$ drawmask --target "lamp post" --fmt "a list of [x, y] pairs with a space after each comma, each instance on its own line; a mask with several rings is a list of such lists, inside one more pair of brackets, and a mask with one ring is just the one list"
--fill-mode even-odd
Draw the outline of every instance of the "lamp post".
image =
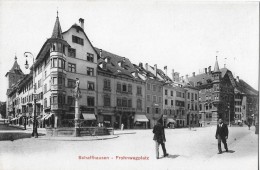
[[34, 116], [33, 129], [32, 136], [36, 138], [38, 138], [37, 128], [36, 117], [36, 105], [35, 90], [35, 83], [34, 68], [34, 55], [30, 52], [24, 52], [24, 55], [26, 58], [25, 68], [28, 69], [29, 67], [29, 65], [27, 59], [29, 53], [29, 56], [33, 58], [33, 62], [32, 67], [33, 73], [32, 71], [33, 75], [33, 94], [34, 106], [33, 111], [34, 109]]
[[228, 107], [229, 117], [229, 125], [231, 128], [231, 124], [230, 117], [231, 119], [230, 114], [230, 103], [228, 103]]

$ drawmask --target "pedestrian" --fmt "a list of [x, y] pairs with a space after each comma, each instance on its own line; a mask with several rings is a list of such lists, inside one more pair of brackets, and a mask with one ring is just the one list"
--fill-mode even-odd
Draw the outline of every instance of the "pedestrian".
[[217, 154], [221, 154], [222, 153], [221, 144], [221, 140], [224, 145], [224, 147], [227, 153], [228, 151], [228, 149], [226, 141], [228, 138], [228, 128], [226, 124], [224, 124], [222, 119], [221, 118], [218, 120], [219, 124], [218, 123], [217, 128], [215, 138], [218, 139], [218, 147], [219, 153]]
[[156, 122], [158, 123], [154, 126], [153, 131], [154, 135], [153, 140], [155, 141], [156, 153], [156, 158], [159, 159], [159, 145], [161, 145], [163, 151], [164, 157], [168, 156], [168, 153], [166, 152], [165, 143], [166, 141], [164, 128], [162, 124], [162, 118], [161, 118]]
[[122, 122], [121, 126], [121, 130], [124, 130], [124, 124]]
[[24, 129], [26, 130], [26, 117], [24, 117], [24, 123], [23, 121], [24, 125]]
[[101, 127], [101, 123], [99, 121], [98, 126], [99, 127]]

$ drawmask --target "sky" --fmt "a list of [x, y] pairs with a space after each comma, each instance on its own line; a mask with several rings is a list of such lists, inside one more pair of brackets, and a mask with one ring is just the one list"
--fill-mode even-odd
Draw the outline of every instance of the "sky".
[[[0, 50], [1, 54], [0, 61], [0, 101], [6, 101], [7, 80], [5, 75], [11, 68], [14, 62], [15, 55], [20, 66], [24, 73], [30, 73], [24, 68], [25, 58], [23, 55], [25, 51], [31, 51], [36, 57], [47, 38], [51, 36], [58, 9], [62, 31], [68, 30], [73, 23], [78, 23], [79, 18], [85, 18], [85, 32], [94, 46], [124, 57], [129, 58], [132, 63], [137, 64], [140, 62], [147, 63], [152, 66], [156, 63], [158, 68], [162, 69], [167, 66], [167, 74], [171, 76], [172, 69], [184, 76], [187, 75], [191, 76], [193, 71], [197, 74], [210, 65], [213, 69], [217, 54], [220, 68], [227, 67], [236, 76], [250, 84], [253, 88], [258, 89], [259, 57], [259, 6], [258, 2], [206, 2], [146, 1], [119, 1], [115, 0], [101, 1], [96, 0], [84, 1], [14, 1], [0, 0]], [[32, 63], [32, 59], [28, 62]]]

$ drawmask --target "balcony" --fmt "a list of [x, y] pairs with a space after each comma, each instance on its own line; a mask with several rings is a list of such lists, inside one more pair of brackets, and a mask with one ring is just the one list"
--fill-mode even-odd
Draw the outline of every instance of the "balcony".
[[51, 90], [65, 90], [65, 87], [62, 85], [51, 85]]
[[126, 111], [133, 112], [137, 109], [134, 108], [128, 107], [115, 107], [115, 110], [118, 111]]
[[64, 108], [63, 105], [64, 104], [51, 104], [51, 110], [62, 110]]

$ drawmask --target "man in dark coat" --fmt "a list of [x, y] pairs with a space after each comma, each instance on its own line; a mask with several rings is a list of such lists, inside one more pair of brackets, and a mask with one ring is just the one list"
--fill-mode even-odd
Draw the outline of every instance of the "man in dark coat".
[[222, 152], [221, 145], [221, 140], [224, 145], [225, 150], [226, 148], [226, 152], [228, 152], [228, 149], [226, 141], [228, 138], [228, 128], [226, 124], [224, 124], [222, 119], [219, 119], [219, 125], [218, 123], [217, 128], [215, 138], [218, 139], [218, 146], [219, 154], [223, 153]]
[[165, 144], [166, 140], [165, 135], [164, 128], [162, 124], [162, 118], [158, 120], [156, 125], [154, 126], [153, 130], [154, 136], [153, 140], [155, 140], [156, 146], [156, 158], [159, 159], [159, 145], [163, 146], [162, 147], [163, 153], [164, 153], [164, 157], [168, 156], [167, 152], [166, 151]]

